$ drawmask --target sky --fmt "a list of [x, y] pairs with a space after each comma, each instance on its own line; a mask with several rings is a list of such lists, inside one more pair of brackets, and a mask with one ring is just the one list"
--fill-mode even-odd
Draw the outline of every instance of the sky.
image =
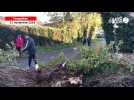
[[49, 18], [51, 18], [47, 16], [47, 12], [0, 12], [0, 16], [37, 16], [37, 20], [41, 21], [42, 22], [49, 22]]

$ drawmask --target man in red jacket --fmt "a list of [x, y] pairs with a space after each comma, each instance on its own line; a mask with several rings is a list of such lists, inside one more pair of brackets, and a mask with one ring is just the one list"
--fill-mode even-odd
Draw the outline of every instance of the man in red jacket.
[[16, 39], [16, 49], [18, 50], [19, 54], [20, 57], [21, 55], [21, 50], [23, 47], [24, 41], [21, 34], [19, 34]]

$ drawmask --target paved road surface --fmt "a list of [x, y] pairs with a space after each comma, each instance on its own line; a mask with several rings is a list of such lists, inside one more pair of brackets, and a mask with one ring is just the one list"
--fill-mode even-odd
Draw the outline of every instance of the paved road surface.
[[[59, 56], [57, 55], [61, 52], [59, 50], [55, 50], [57, 51], [54, 51], [46, 53], [41, 53], [39, 54], [38, 52], [37, 57], [37, 59], [39, 63], [44, 64], [48, 63], [49, 61], [53, 59], [57, 56]], [[74, 47], [70, 47], [72, 48], [67, 48], [63, 49], [63, 50], [65, 57], [69, 58], [70, 59], [78, 58], [79, 54], [79, 52], [78, 48]], [[23, 58], [18, 58], [17, 61], [18, 66], [23, 68], [28, 67], [28, 58], [26, 57], [21, 57]]]

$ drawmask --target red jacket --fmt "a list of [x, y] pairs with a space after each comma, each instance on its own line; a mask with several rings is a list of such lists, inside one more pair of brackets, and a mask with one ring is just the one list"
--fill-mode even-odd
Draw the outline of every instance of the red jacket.
[[19, 35], [16, 39], [16, 48], [22, 48], [23, 46], [23, 42], [24, 42], [22, 37], [20, 36]]

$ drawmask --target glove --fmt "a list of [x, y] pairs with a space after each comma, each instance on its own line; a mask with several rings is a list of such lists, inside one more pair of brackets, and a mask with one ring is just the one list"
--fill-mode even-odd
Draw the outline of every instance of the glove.
[[35, 66], [36, 71], [37, 70], [39, 69], [39, 65], [37, 63]]

